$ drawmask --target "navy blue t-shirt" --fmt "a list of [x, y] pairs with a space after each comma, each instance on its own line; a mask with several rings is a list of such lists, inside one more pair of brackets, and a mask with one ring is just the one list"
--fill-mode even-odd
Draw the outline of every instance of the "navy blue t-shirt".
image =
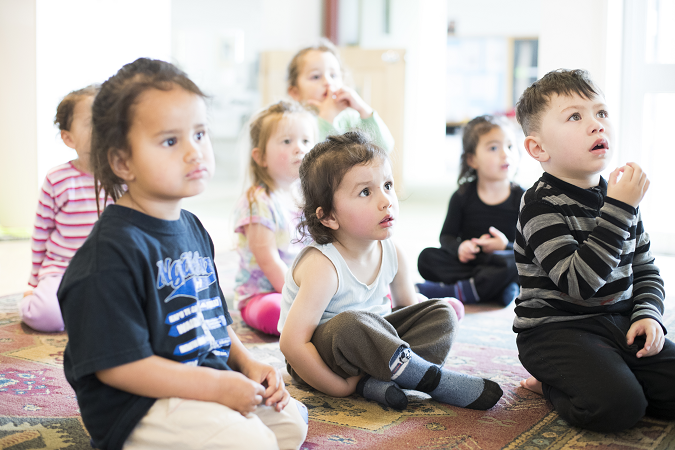
[[85, 243], [76, 253], [66, 271], [57, 294], [69, 340], [64, 353], [64, 370], [68, 381], [75, 390], [83, 421], [95, 445], [102, 449], [120, 449], [133, 429], [154, 403], [155, 399], [135, 395], [101, 383], [94, 374], [98, 371], [118, 366], [155, 355], [187, 364], [230, 370], [227, 364], [231, 341], [226, 327], [232, 322], [218, 282], [212, 240], [195, 215], [183, 210], [180, 219], [175, 221], [161, 220], [122, 206], [110, 205], [105, 209]]

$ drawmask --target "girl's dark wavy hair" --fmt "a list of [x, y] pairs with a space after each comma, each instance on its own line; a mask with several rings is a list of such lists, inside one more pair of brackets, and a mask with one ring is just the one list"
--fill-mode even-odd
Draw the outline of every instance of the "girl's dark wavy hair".
[[488, 115], [483, 115], [474, 118], [463, 127], [462, 140], [462, 153], [460, 157], [460, 169], [458, 177], [458, 184], [460, 192], [464, 191], [467, 185], [477, 179], [476, 170], [469, 166], [468, 160], [471, 155], [475, 155], [477, 147], [480, 137], [488, 133], [493, 129], [499, 127], [506, 129], [510, 128], [510, 124], [504, 117]]
[[110, 163], [112, 155], [119, 152], [130, 156], [132, 150], [128, 141], [128, 134], [133, 122], [134, 109], [140, 95], [147, 90], [154, 89], [169, 91], [176, 87], [180, 87], [203, 98], [207, 97], [188, 77], [184, 72], [168, 62], [139, 57], [136, 61], [125, 65], [114, 75], [102, 84], [92, 108], [92, 126], [91, 161], [96, 185], [97, 209], [100, 215], [99, 193], [103, 190], [106, 200], [109, 196], [115, 203], [124, 193], [124, 181], [113, 172]]
[[387, 153], [373, 142], [369, 135], [362, 131], [357, 130], [338, 135], [329, 136], [326, 140], [316, 145], [304, 158], [299, 170], [302, 192], [304, 203], [302, 207], [302, 219], [298, 226], [299, 240], [305, 242], [311, 239], [322, 245], [330, 243], [335, 241], [332, 230], [322, 224], [316, 212], [320, 206], [325, 217], [330, 216], [334, 211], [334, 195], [346, 173], [353, 167], [359, 165], [365, 165], [375, 160], [390, 161]]

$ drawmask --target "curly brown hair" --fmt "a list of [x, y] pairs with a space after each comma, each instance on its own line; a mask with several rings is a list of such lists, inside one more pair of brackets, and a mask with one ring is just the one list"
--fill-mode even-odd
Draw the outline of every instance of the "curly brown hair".
[[106, 198], [110, 197], [115, 202], [124, 194], [124, 181], [113, 172], [109, 162], [115, 151], [130, 155], [132, 150], [128, 141], [128, 134], [133, 121], [134, 107], [140, 95], [147, 90], [152, 89], [167, 91], [179, 87], [206, 99], [205, 94], [192, 82], [184, 72], [168, 62], [139, 57], [136, 61], [125, 65], [114, 75], [102, 84], [100, 91], [96, 97], [92, 109], [92, 130], [91, 161], [96, 185], [97, 209], [100, 215], [99, 197], [102, 189]]
[[95, 97], [100, 90], [100, 84], [92, 84], [81, 89], [76, 90], [69, 93], [63, 98], [57, 107], [57, 111], [54, 120], [54, 124], [58, 126], [60, 131], [70, 131], [70, 129], [76, 104], [85, 97]]
[[332, 231], [321, 223], [320, 219], [317, 215], [318, 208], [322, 209], [323, 216], [328, 217], [334, 212], [334, 195], [346, 173], [354, 166], [367, 164], [374, 160], [389, 161], [389, 157], [385, 151], [374, 143], [368, 134], [359, 130], [355, 130], [339, 135], [328, 136], [326, 140], [316, 145], [304, 158], [299, 170], [303, 197], [302, 218], [297, 228], [301, 241], [306, 241], [310, 238], [319, 244], [324, 245], [335, 241]]
[[538, 131], [545, 111], [553, 94], [569, 96], [576, 94], [585, 99], [591, 99], [602, 94], [599, 88], [593, 83], [587, 71], [579, 69], [574, 70], [558, 69], [548, 73], [528, 87], [521, 96], [516, 105], [516, 117], [526, 136]]

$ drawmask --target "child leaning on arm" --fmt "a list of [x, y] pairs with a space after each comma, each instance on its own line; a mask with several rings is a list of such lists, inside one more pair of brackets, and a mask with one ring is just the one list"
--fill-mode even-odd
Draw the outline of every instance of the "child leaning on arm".
[[58, 294], [69, 339], [64, 355], [65, 376], [75, 391], [84, 423], [97, 449], [298, 449], [307, 433], [306, 407], [290, 398], [278, 369], [255, 360], [235, 335], [214, 264], [214, 246], [207, 232], [195, 215], [181, 209], [181, 199], [203, 193], [216, 165], [208, 133], [204, 93], [181, 71], [167, 62], [142, 58], [124, 66], [103, 84], [93, 106], [92, 160], [95, 176], [106, 196], [111, 196], [116, 203], [107, 207], [64, 275]]
[[532, 377], [521, 382], [522, 386], [543, 394], [567, 423], [601, 432], [620, 431], [636, 424], [646, 414], [666, 420], [675, 419], [675, 346], [665, 335], [662, 318], [665, 294], [663, 281], [655, 264], [639, 206], [649, 186], [649, 179], [637, 164], [631, 162], [612, 171], [607, 182], [599, 175], [607, 166], [614, 151], [611, 115], [602, 94], [584, 70], [559, 70], [549, 73], [525, 90], [517, 105], [517, 117], [525, 133], [525, 148], [546, 172], [525, 194], [522, 200], [514, 247], [522, 292], [516, 301], [514, 328], [521, 361]]
[[[398, 204], [390, 162], [386, 153], [359, 131], [332, 137], [316, 145], [305, 157], [299, 170], [304, 201], [301, 233], [314, 239], [299, 254], [286, 274], [279, 323], [281, 349], [287, 360], [287, 368], [293, 378], [331, 396], [342, 397], [356, 392], [368, 399], [396, 409], [406, 409], [408, 400], [402, 389], [411, 389], [429, 393], [436, 401], [474, 409], [488, 409], [495, 405], [503, 393], [494, 381], [450, 371], [442, 366], [451, 348], [458, 317], [447, 299], [418, 301], [406, 259], [391, 239], [398, 217]], [[394, 312], [387, 296], [390, 286]]]
[[318, 113], [317, 122], [319, 133], [319, 142], [324, 140], [328, 135], [340, 134], [353, 129], [360, 129], [372, 136], [376, 144], [390, 153], [394, 147], [394, 139], [385, 123], [380, 117], [358, 94], [355, 90], [346, 85], [344, 78], [345, 70], [336, 47], [328, 39], [322, 39], [317, 45], [304, 48], [295, 55], [289, 64], [287, 78], [289, 95], [298, 102], [316, 108]]

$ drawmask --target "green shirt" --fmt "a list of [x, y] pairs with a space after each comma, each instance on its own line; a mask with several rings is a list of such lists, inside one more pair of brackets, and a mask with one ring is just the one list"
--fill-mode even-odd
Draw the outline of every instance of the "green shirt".
[[351, 108], [347, 108], [337, 115], [332, 124], [318, 116], [319, 141], [324, 141], [328, 135], [339, 134], [355, 129], [366, 131], [374, 140], [376, 144], [388, 152], [392, 152], [394, 145], [394, 139], [386, 125], [375, 111], [368, 119], [361, 119], [359, 112]]

